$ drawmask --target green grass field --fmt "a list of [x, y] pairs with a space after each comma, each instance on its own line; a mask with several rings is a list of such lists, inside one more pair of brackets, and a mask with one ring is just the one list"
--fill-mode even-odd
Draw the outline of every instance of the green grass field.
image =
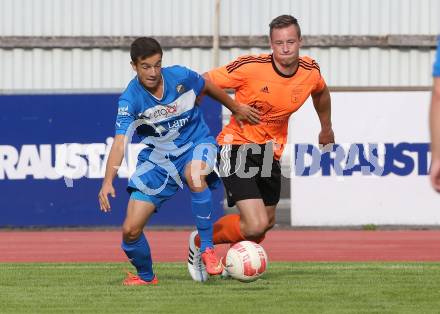
[[72, 264], [10, 264], [2, 263], [0, 267], [0, 313], [64, 313], [68, 312], [85, 313], [271, 313], [440, 313], [440, 263], [271, 263], [267, 272], [260, 280], [252, 283], [243, 283], [230, 279], [215, 278], [203, 284], [192, 282], [186, 270], [186, 263], [156, 263], [155, 268], [160, 282], [159, 286], [127, 287], [121, 286], [124, 268], [132, 269], [128, 264], [112, 263]]

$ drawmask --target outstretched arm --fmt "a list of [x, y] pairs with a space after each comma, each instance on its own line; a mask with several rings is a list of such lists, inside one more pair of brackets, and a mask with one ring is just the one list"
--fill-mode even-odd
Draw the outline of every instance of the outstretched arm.
[[326, 145], [335, 142], [334, 133], [332, 129], [331, 114], [331, 99], [329, 91], [326, 85], [325, 88], [319, 92], [312, 94], [313, 103], [319, 118], [321, 126], [321, 130], [319, 134], [319, 144]]
[[258, 124], [260, 119], [259, 118], [260, 114], [258, 109], [245, 105], [241, 105], [236, 102], [224, 91], [211, 82], [207, 78], [204, 74], [205, 84], [203, 92], [215, 99], [221, 103], [232, 112], [236, 119], [241, 126], [242, 121], [245, 120], [252, 124]]
[[440, 192], [440, 77], [435, 77], [433, 86], [431, 102], [430, 115], [430, 123], [431, 145], [431, 163], [430, 176], [432, 187], [438, 192]]
[[101, 211], [108, 212], [111, 208], [110, 203], [108, 197], [109, 193], [113, 198], [116, 197], [115, 190], [112, 183], [122, 162], [124, 155], [124, 147], [125, 135], [119, 134], [115, 136], [109, 155], [106, 166], [105, 176], [98, 197]]

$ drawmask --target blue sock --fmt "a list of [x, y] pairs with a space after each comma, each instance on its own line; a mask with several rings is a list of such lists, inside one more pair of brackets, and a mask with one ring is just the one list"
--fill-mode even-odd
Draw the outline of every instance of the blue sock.
[[206, 248], [214, 247], [212, 239], [213, 237], [213, 229], [212, 206], [212, 195], [210, 189], [206, 188], [203, 192], [191, 192], [192, 200], [192, 212], [196, 222], [196, 226], [200, 237], [201, 246], [200, 248], [201, 252], [204, 252]]
[[148, 242], [143, 232], [137, 240], [128, 243], [123, 240], [121, 247], [122, 248], [132, 264], [136, 268], [139, 277], [146, 281], [150, 281], [153, 279], [154, 275], [152, 267], [152, 261], [150, 249]]

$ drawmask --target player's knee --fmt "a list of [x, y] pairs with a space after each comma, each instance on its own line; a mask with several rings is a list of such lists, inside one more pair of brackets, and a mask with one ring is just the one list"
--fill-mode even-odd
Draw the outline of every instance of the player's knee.
[[191, 192], [201, 192], [205, 190], [206, 188], [206, 184], [202, 186], [200, 185], [189, 185], [189, 188]]
[[265, 233], [265, 229], [263, 228], [259, 229], [249, 229], [243, 232], [243, 236], [244, 236], [246, 240], [254, 241], [263, 237], [264, 237]]
[[243, 235], [247, 240], [251, 240], [252, 241], [256, 239], [259, 239], [264, 236], [268, 225], [266, 221], [261, 221], [261, 222], [245, 225], [242, 231]]
[[185, 178], [189, 188], [193, 192], [200, 192], [204, 190], [207, 186], [206, 181], [206, 177], [210, 171], [205, 163], [201, 161], [192, 161], [185, 171]]
[[132, 242], [138, 239], [142, 232], [142, 228], [126, 224], [124, 224], [122, 229], [123, 239], [126, 242]]
[[204, 176], [196, 176], [190, 178], [187, 181], [188, 186], [191, 192], [201, 192], [205, 190], [207, 186], [207, 184]]

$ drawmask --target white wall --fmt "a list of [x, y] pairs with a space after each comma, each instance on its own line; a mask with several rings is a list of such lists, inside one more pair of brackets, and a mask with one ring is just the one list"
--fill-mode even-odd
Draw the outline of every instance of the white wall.
[[[214, 10], [214, 0], [39, 0], [0, 0], [0, 36], [90, 36], [155, 35], [212, 35], [212, 17]], [[314, 35], [328, 34], [337, 35], [437, 34], [440, 30], [440, 21], [437, 16], [440, 11], [440, 1], [435, 0], [252, 0], [221, 0], [221, 35], [263, 35], [268, 33], [268, 25], [272, 18], [281, 14], [291, 14], [298, 18], [305, 34]]]
[[[25, 50], [21, 49], [5, 50], [0, 50], [0, 90], [77, 89], [112, 89], [118, 91], [124, 88], [134, 74], [131, 70], [129, 52], [124, 50], [80, 49], [37, 49]], [[432, 82], [432, 66], [435, 52], [422, 50], [400, 51], [396, 49], [388, 50], [383, 50], [375, 48], [367, 49], [352, 48], [348, 49], [312, 49], [302, 49], [301, 54], [312, 56], [320, 64], [321, 72], [329, 86], [429, 86]], [[166, 50], [164, 54], [164, 65], [182, 64], [202, 73], [211, 69], [211, 50], [194, 48], [192, 49], [176, 49]], [[249, 53], [257, 54], [270, 51], [262, 49], [254, 49], [250, 52], [243, 49], [221, 50], [220, 59], [221, 64], [226, 64], [241, 55]]]
[[[0, 36], [77, 36], [202, 35], [211, 35], [215, 0], [0, 0]], [[304, 35], [363, 35], [418, 34], [432, 35], [440, 32], [440, 1], [436, 0], [330, 0], [221, 0], [221, 35], [267, 35], [269, 21], [278, 14], [288, 13], [299, 17]], [[129, 65], [128, 50], [110, 49], [0, 49], [0, 91], [54, 89], [123, 89], [132, 75]], [[431, 84], [431, 69], [434, 53], [433, 49], [414, 49], [342, 48], [329, 47], [305, 49], [301, 53], [314, 57], [320, 65], [329, 86], [427, 86]], [[210, 49], [172, 49], [165, 52], [164, 64], [183, 64], [202, 73], [212, 67], [212, 53]], [[227, 49], [220, 52], [220, 63], [224, 64], [242, 54], [268, 52], [268, 49]]]

